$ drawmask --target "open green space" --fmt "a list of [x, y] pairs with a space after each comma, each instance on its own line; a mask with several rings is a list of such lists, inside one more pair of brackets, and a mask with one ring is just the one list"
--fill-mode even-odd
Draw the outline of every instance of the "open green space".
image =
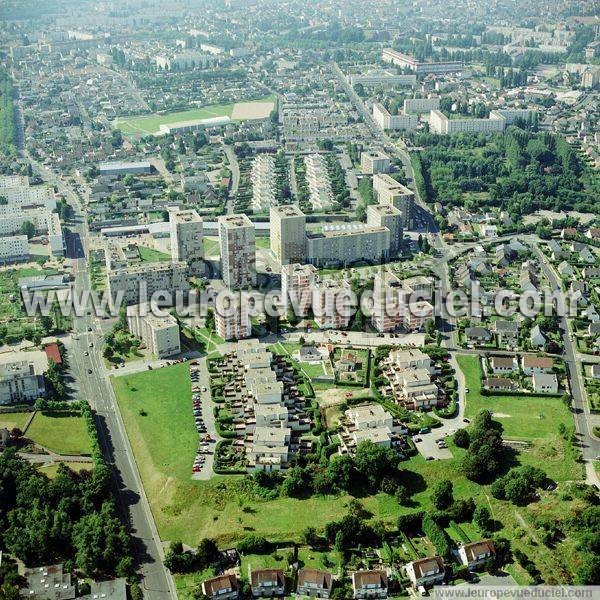
[[173, 574], [174, 579], [177, 591], [178, 600], [195, 600], [198, 596], [193, 594], [200, 588], [203, 581], [207, 579], [215, 576], [214, 568], [210, 567], [202, 571], [197, 571], [192, 573], [182, 574]]
[[219, 239], [216, 237], [209, 237], [205, 236], [203, 239], [203, 245], [205, 256], [212, 256], [219, 255], [220, 253]]
[[26, 423], [29, 418], [31, 414], [30, 412], [16, 412], [12, 413], [0, 413], [0, 429], [7, 428], [10, 432], [13, 428], [17, 428], [23, 431]]
[[167, 261], [171, 259], [170, 255], [166, 253], [159, 251], [155, 249], [144, 246], [138, 246], [139, 255], [142, 262], [156, 262]]
[[63, 455], [91, 455], [91, 446], [84, 418], [76, 411], [65, 411], [55, 412], [49, 411], [43, 412], [37, 411], [26, 433], [27, 438], [53, 452]]
[[574, 423], [569, 410], [558, 397], [531, 397], [514, 395], [494, 395], [484, 396], [481, 392], [481, 372], [478, 356], [466, 355], [458, 355], [457, 360], [466, 380], [466, 385], [469, 389], [466, 400], [466, 416], [472, 418], [479, 412], [484, 409], [492, 411], [495, 417], [504, 427], [504, 438], [512, 440], [532, 441], [551, 437], [557, 434], [561, 423], [568, 427]]
[[73, 471], [77, 473], [85, 471], [90, 471], [93, 469], [93, 465], [90, 463], [61, 461], [61, 463], [54, 463], [49, 465], [45, 465], [38, 467], [38, 471], [44, 474], [51, 479], [57, 476], [59, 467], [59, 464], [63, 464]]

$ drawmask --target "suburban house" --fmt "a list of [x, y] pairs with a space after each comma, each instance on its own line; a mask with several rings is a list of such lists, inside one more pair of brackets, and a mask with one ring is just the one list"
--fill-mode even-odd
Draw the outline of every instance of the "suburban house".
[[530, 376], [536, 373], [540, 374], [543, 373], [548, 373], [552, 372], [554, 363], [552, 357], [543, 357], [531, 355], [524, 355], [522, 359], [521, 363], [524, 374]]
[[596, 379], [600, 379], [600, 365], [598, 364], [593, 364], [591, 368], [591, 372], [592, 378]]
[[546, 342], [546, 338], [543, 334], [539, 325], [535, 325], [531, 330], [530, 335], [530, 342], [532, 346], [537, 347], [543, 347]]
[[352, 574], [353, 595], [355, 600], [359, 600], [376, 598], [383, 599], [388, 597], [388, 579], [385, 571], [379, 570], [366, 570], [364, 571], [357, 571]]
[[515, 384], [512, 380], [508, 378], [498, 377], [489, 377], [483, 381], [484, 387], [490, 390], [505, 391], [511, 391], [515, 389]]
[[437, 556], [419, 559], [411, 562], [405, 565], [406, 572], [412, 583], [415, 588], [421, 586], [425, 587], [441, 583], [445, 577], [445, 571], [443, 559]]
[[238, 598], [239, 590], [237, 579], [235, 575], [222, 575], [220, 576], [205, 580], [202, 584], [202, 591], [205, 596], [210, 599], [234, 600]]
[[496, 334], [499, 345], [513, 346], [517, 346], [518, 342], [519, 324], [515, 321], [509, 321], [500, 319], [494, 322], [494, 331]]
[[533, 387], [535, 392], [537, 393], [558, 394], [558, 380], [556, 374], [538, 373], [533, 373]]
[[596, 321], [596, 323], [593, 322], [589, 324], [588, 329], [588, 335], [593, 337], [600, 336], [600, 323]]
[[489, 343], [492, 339], [492, 335], [490, 331], [486, 328], [482, 327], [469, 327], [465, 329], [465, 336], [468, 342]]
[[568, 262], [564, 261], [562, 261], [557, 267], [557, 269], [559, 273], [562, 277], [569, 277], [573, 276], [574, 272], [573, 268]]
[[256, 598], [261, 597], [285, 596], [285, 577], [282, 569], [261, 569], [250, 572], [250, 581], [252, 596]]
[[319, 350], [315, 347], [311, 346], [302, 346], [298, 351], [297, 359], [302, 362], [313, 363], [317, 363], [323, 361], [323, 356]]
[[483, 564], [491, 558], [495, 556], [496, 552], [492, 541], [488, 539], [472, 543], [465, 544], [458, 549], [458, 553], [461, 563], [469, 569], [474, 569]]
[[315, 569], [302, 569], [298, 571], [297, 590], [297, 595], [308, 596], [318, 598], [329, 598], [331, 593], [332, 585], [332, 573]]
[[516, 358], [507, 356], [492, 356], [489, 360], [490, 366], [494, 373], [510, 373], [514, 372], [517, 366]]

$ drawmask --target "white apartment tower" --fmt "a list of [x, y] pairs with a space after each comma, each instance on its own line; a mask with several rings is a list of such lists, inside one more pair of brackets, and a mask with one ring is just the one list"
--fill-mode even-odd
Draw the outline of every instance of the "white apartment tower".
[[202, 275], [204, 270], [203, 261], [204, 256], [203, 241], [203, 223], [202, 219], [195, 210], [172, 210], [169, 212], [172, 260], [176, 262], [188, 262], [190, 275]]
[[317, 270], [313, 265], [307, 264], [305, 265], [296, 263], [294, 264], [283, 265], [281, 273], [283, 304], [284, 303], [286, 314], [292, 307], [297, 317], [307, 317], [312, 304], [312, 298], [313, 288], [317, 279]]
[[306, 217], [297, 205], [282, 205], [280, 206], [272, 206], [270, 210], [270, 246], [272, 251], [280, 264], [285, 265], [292, 263], [304, 263], [306, 259]]
[[379, 204], [392, 205], [398, 209], [403, 215], [403, 225], [404, 229], [411, 229], [414, 207], [414, 193], [408, 188], [398, 182], [390, 176], [386, 174], [375, 174], [373, 177], [373, 190]]
[[221, 268], [222, 278], [228, 288], [233, 290], [256, 286], [256, 264], [255, 231], [254, 225], [245, 214], [222, 215], [218, 218], [221, 259]]
[[393, 205], [389, 204], [379, 204], [375, 205], [369, 205], [366, 210], [367, 214], [367, 225], [375, 227], [387, 227], [390, 231], [390, 246], [389, 251], [391, 256], [397, 254], [401, 246], [403, 235], [404, 216], [400, 210]]
[[349, 282], [343, 281], [326, 280], [315, 285], [313, 296], [313, 309], [315, 321], [320, 329], [344, 329], [348, 327], [351, 317], [348, 310], [346, 298], [351, 290]]
[[250, 337], [252, 333], [250, 310], [250, 301], [247, 294], [242, 292], [229, 294], [215, 306], [215, 325], [217, 334], [222, 338], [226, 340], [238, 340]]
[[143, 305], [137, 305], [128, 307], [127, 312], [127, 321], [130, 332], [135, 336], [140, 338], [145, 344], [148, 349], [159, 359], [170, 357], [180, 353], [180, 341], [179, 328], [176, 318], [169, 314], [162, 316], [152, 313], [151, 308], [148, 304]]

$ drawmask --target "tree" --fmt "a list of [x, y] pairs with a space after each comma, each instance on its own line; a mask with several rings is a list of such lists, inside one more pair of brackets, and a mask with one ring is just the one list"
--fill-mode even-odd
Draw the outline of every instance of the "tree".
[[457, 447], [464, 448], [468, 448], [469, 444], [469, 434], [467, 429], [459, 429], [454, 436], [454, 442]]
[[317, 532], [316, 528], [308, 526], [303, 533], [303, 539], [305, 544], [313, 548], [319, 545], [321, 540]]
[[394, 450], [377, 445], [372, 442], [367, 440], [358, 444], [355, 455], [354, 462], [357, 470], [363, 481], [372, 488], [378, 488], [383, 477], [396, 471], [398, 463], [398, 455]]
[[411, 496], [409, 491], [406, 486], [400, 484], [396, 489], [395, 496], [397, 502], [401, 505], [406, 505], [410, 502]]
[[493, 528], [493, 521], [491, 517], [491, 513], [487, 507], [482, 505], [477, 507], [476, 508], [473, 515], [473, 522], [481, 531], [484, 535], [488, 535]]
[[26, 221], [21, 225], [20, 230], [21, 235], [26, 235], [28, 239], [34, 238], [36, 231], [34, 224], [30, 221]]
[[445, 510], [453, 503], [453, 485], [451, 481], [447, 480], [441, 480], [434, 485], [431, 496], [431, 499], [435, 507], [439, 510]]

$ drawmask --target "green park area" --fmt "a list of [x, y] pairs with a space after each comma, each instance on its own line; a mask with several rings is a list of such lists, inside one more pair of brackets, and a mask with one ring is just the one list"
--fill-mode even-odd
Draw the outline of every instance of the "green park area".
[[24, 436], [50, 451], [62, 455], [91, 455], [91, 445], [84, 418], [76, 411], [62, 411], [58, 412], [46, 411], [42, 412], [37, 411]]
[[155, 249], [144, 246], [138, 246], [138, 250], [141, 262], [156, 262], [167, 261], [171, 258], [169, 254], [160, 251]]

